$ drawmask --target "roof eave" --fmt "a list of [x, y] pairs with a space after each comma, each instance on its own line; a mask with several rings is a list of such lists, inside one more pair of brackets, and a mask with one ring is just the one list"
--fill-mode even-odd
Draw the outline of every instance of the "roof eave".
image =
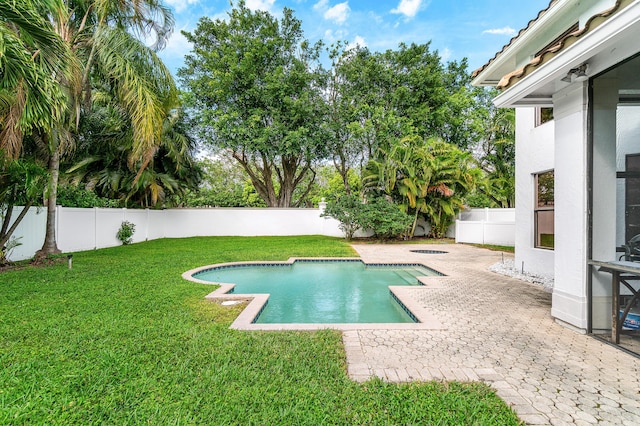
[[[574, 0], [551, 0], [548, 7], [540, 11], [536, 18], [532, 19], [525, 28], [521, 29], [518, 34], [511, 39], [494, 57], [481, 67], [475, 70], [472, 74], [472, 85], [477, 86], [494, 86], [498, 84], [491, 84], [497, 77], [491, 75], [514, 55], [521, 46], [537, 35], [537, 28], [543, 27], [557, 14], [572, 4]], [[497, 78], [498, 83], [502, 75]]]
[[[588, 61], [600, 53], [605, 52], [609, 62], [600, 64], [589, 72], [592, 76], [612, 65], [611, 61], [622, 60], [607, 50], [612, 44], [616, 45], [616, 37], [620, 37], [627, 30], [638, 31], [640, 12], [640, 2], [636, 2], [627, 8], [627, 13], [619, 13], [612, 16], [604, 23], [579, 39], [568, 48], [559, 52], [541, 65], [535, 71], [522, 77], [517, 83], [507, 88], [494, 99], [494, 104], [499, 107], [509, 107], [531, 105], [538, 105], [542, 103], [542, 98], [528, 97], [538, 88], [561, 79], [569, 70], [577, 65]], [[623, 56], [627, 53], [617, 52], [618, 55]]]

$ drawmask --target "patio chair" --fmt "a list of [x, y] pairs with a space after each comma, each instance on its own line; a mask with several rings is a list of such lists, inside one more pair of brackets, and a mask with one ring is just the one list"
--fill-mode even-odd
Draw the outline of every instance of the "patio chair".
[[637, 234], [629, 240], [627, 244], [623, 246], [625, 250], [624, 259], [625, 261], [640, 262], [640, 234]]

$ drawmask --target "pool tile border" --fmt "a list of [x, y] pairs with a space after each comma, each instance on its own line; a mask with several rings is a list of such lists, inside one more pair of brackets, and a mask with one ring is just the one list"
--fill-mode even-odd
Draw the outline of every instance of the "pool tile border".
[[205, 296], [205, 299], [220, 302], [230, 300], [248, 301], [247, 305], [230, 326], [232, 329], [252, 331], [311, 330], [329, 329], [344, 330], [442, 330], [446, 329], [439, 320], [417, 302], [412, 294], [416, 286], [389, 286], [390, 293], [401, 305], [413, 319], [419, 321], [415, 323], [359, 323], [315, 324], [257, 324], [252, 322], [263, 310], [268, 300], [270, 294], [237, 294], [232, 292], [236, 284], [211, 282], [195, 278], [196, 274], [219, 268], [230, 268], [251, 265], [267, 266], [290, 265], [297, 261], [308, 262], [319, 262], [342, 261], [348, 262], [359, 261], [369, 266], [390, 266], [403, 265], [424, 267], [438, 274], [434, 276], [423, 276], [417, 277], [421, 284], [420, 291], [427, 289], [440, 287], [438, 280], [445, 275], [422, 263], [409, 262], [379, 263], [368, 263], [359, 258], [303, 258], [293, 257], [285, 261], [268, 261], [231, 262], [204, 266], [187, 271], [182, 274], [183, 279], [207, 285], [219, 285], [219, 288]]

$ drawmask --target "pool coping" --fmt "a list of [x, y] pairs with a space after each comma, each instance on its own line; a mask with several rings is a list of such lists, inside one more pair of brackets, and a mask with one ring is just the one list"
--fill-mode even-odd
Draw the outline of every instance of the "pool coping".
[[[342, 257], [338, 258], [326, 257], [292, 257], [285, 261], [259, 261], [231, 262], [202, 266], [185, 272], [181, 275], [185, 280], [207, 285], [219, 285], [216, 290], [206, 295], [205, 299], [213, 301], [247, 301], [247, 305], [230, 326], [231, 329], [253, 331], [308, 330], [332, 329], [339, 330], [362, 330], [366, 329], [395, 330], [442, 330], [446, 329], [436, 317], [421, 306], [411, 293], [417, 289], [422, 290], [433, 288], [440, 288], [442, 275], [417, 277], [423, 286], [389, 286], [389, 290], [412, 316], [420, 322], [413, 323], [331, 323], [279, 324], [257, 324], [252, 322], [261, 312], [268, 300], [270, 294], [244, 294], [228, 293], [234, 289], [235, 284], [210, 282], [193, 277], [194, 274], [215, 268], [245, 265], [290, 265], [297, 261], [360, 261], [366, 265], [380, 265], [380, 262], [369, 263], [358, 257]], [[428, 265], [420, 262], [384, 262], [388, 265], [399, 265], [416, 264], [432, 270]]]

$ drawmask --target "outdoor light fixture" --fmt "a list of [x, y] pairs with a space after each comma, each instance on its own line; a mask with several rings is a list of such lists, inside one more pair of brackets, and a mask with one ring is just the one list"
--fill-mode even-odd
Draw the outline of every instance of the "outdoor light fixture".
[[585, 81], [589, 79], [589, 77], [586, 72], [588, 67], [587, 63], [583, 64], [568, 71], [568, 73], [560, 80], [569, 83], [576, 81], [581, 82]]

